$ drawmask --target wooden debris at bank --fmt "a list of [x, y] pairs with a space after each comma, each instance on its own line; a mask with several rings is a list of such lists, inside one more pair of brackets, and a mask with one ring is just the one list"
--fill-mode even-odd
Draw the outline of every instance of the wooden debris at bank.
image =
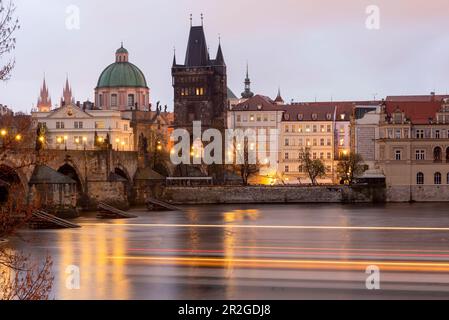
[[32, 213], [32, 217], [29, 223], [30, 228], [35, 229], [42, 229], [73, 228], [78, 228], [82, 227], [78, 225], [64, 219], [59, 218], [44, 211], [40, 210], [37, 210]]
[[153, 211], [163, 209], [161, 210], [176, 211], [182, 211], [182, 209], [166, 202], [152, 198], [148, 198], [146, 204], [149, 211]]
[[102, 219], [122, 219], [137, 218], [137, 216], [118, 209], [107, 204], [102, 202], [101, 201], [98, 205], [98, 211], [97, 218]]

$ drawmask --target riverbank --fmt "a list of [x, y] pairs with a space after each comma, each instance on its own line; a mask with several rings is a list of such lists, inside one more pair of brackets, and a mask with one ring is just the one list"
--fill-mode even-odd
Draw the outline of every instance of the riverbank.
[[253, 204], [276, 203], [381, 203], [386, 202], [385, 188], [381, 187], [375, 187], [359, 186], [355, 187], [343, 186], [200, 186], [196, 187], [165, 187], [162, 194], [162, 199], [173, 204], [235, 204], [246, 203]]

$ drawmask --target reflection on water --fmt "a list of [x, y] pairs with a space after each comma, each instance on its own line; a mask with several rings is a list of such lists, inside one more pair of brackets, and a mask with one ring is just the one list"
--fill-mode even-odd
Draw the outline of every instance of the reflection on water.
[[[449, 226], [446, 205], [419, 206], [395, 205], [379, 208], [374, 207], [326, 205], [321, 206], [237, 205], [190, 207], [183, 212], [150, 212], [134, 210], [139, 218], [127, 220], [97, 220], [94, 215], [78, 219], [81, 229], [34, 231], [25, 230], [20, 234], [26, 241], [12, 238], [8, 246], [14, 249], [23, 250], [43, 259], [48, 255], [52, 256], [55, 279], [53, 296], [57, 299], [207, 299], [225, 298], [229, 299], [252, 298], [278, 298], [279, 291], [273, 290], [266, 283], [281, 287], [294, 285], [296, 277], [300, 277], [295, 269], [305, 266], [300, 261], [305, 259], [338, 261], [372, 259], [381, 259], [380, 255], [387, 251], [386, 259], [400, 259], [393, 256], [402, 250], [419, 250], [418, 245], [425, 250], [447, 250], [447, 233], [419, 233], [372, 231], [290, 229], [289, 226], [396, 226]], [[80, 268], [80, 290], [71, 290], [66, 287], [67, 269], [71, 264]], [[266, 226], [268, 228], [240, 228], [234, 226], [254, 226]], [[210, 225], [214, 228], [195, 227], [195, 225]], [[270, 226], [285, 226], [285, 228], [270, 229]], [[316, 278], [321, 281], [321, 273]]]

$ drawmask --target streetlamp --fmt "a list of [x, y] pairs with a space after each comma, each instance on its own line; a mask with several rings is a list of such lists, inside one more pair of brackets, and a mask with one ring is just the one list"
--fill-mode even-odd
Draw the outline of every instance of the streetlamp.
[[117, 138], [115, 140], [117, 146], [116, 150], [119, 151], [119, 146], [120, 140], [121, 139]]
[[75, 138], [76, 149], [78, 150], [78, 147], [80, 142], [79, 138]]
[[67, 144], [68, 136], [64, 136], [63, 139], [64, 139], [65, 147], [65, 151], [67, 151]]
[[15, 140], [18, 142], [20, 142], [22, 139], [22, 135], [20, 134], [18, 134], [15, 136]]
[[123, 151], [125, 151], [125, 141], [122, 141], [121, 143]]
[[0, 132], [0, 136], [3, 137], [5, 137], [7, 134], [7, 130], [6, 129], [2, 129]]
[[87, 138], [88, 137], [84, 137], [82, 138], [84, 149], [85, 150], [86, 150]]

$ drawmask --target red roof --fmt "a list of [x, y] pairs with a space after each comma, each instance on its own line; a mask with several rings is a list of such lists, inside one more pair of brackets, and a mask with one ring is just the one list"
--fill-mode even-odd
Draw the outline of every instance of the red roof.
[[414, 124], [429, 124], [430, 120], [435, 120], [436, 114], [440, 109], [442, 105], [441, 101], [404, 101], [400, 102], [392, 101], [385, 101], [385, 111], [390, 117], [395, 111], [399, 110], [405, 113], [405, 117], [410, 120]]
[[256, 95], [243, 102], [238, 104], [234, 106], [232, 110], [235, 111], [259, 111], [263, 110], [268, 111], [281, 111], [283, 110], [282, 106], [276, 105], [272, 99], [266, 96], [260, 95]]
[[430, 94], [432, 95], [414, 95], [394, 96], [387, 96], [386, 101], [401, 102], [422, 102], [441, 101], [448, 98], [449, 98], [449, 95], [434, 95]]

